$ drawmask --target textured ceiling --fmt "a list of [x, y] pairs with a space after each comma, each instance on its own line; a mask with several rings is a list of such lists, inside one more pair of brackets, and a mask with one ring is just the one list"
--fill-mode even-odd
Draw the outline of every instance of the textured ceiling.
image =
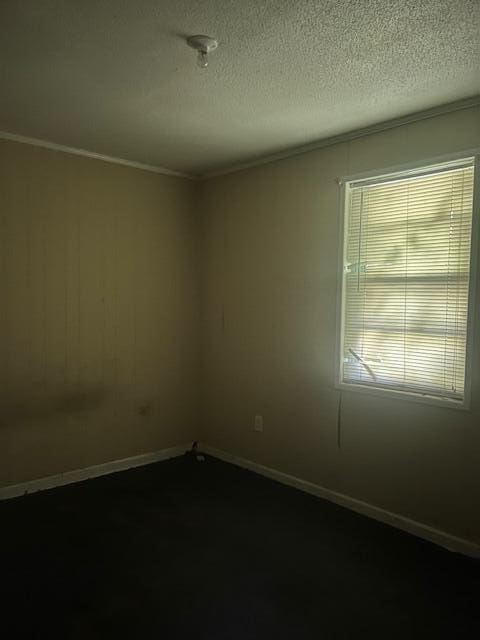
[[[0, 130], [193, 174], [205, 174], [350, 130], [480, 93], [480, 0], [33, 0], [0, 0]], [[212, 35], [221, 42], [206, 71], [195, 66], [195, 53], [185, 45], [184, 37], [196, 33]]]

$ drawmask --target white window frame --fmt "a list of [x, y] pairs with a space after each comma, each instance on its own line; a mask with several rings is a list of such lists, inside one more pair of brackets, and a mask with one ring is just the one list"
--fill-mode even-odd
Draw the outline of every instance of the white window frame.
[[[337, 327], [335, 357], [335, 387], [340, 390], [358, 392], [387, 399], [396, 398], [445, 407], [466, 410], [470, 409], [474, 330], [475, 322], [475, 301], [477, 282], [480, 204], [480, 147], [452, 154], [426, 159], [412, 163], [387, 167], [353, 175], [344, 176], [338, 180], [340, 204], [338, 258]], [[461, 401], [449, 398], [433, 396], [427, 393], [406, 391], [343, 382], [342, 372], [345, 295], [345, 280], [344, 259], [346, 252], [346, 236], [348, 208], [348, 194], [347, 183], [370, 178], [380, 178], [393, 173], [418, 169], [439, 163], [474, 157], [474, 185], [471, 236], [470, 267], [467, 328], [464, 397]]]

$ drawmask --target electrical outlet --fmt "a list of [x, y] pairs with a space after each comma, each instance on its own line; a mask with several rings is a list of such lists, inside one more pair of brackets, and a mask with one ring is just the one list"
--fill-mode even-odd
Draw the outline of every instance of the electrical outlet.
[[261, 432], [263, 432], [263, 417], [264, 416], [256, 414], [258, 415], [255, 415], [254, 424], [254, 431]]

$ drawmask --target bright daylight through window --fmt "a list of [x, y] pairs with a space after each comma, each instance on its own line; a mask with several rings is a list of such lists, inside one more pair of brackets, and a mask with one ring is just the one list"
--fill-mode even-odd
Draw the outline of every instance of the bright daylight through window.
[[368, 387], [439, 398], [462, 405], [466, 395], [466, 362], [469, 322], [470, 261], [472, 233], [474, 157], [376, 177], [346, 182], [343, 259], [342, 305], [339, 385], [359, 389]]

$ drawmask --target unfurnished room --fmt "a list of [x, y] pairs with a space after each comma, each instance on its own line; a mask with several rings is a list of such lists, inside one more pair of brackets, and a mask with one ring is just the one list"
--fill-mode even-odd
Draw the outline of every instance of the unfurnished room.
[[480, 635], [480, 0], [4, 0], [0, 1], [0, 632], [5, 640], [203, 639], [224, 640], [474, 639]]

